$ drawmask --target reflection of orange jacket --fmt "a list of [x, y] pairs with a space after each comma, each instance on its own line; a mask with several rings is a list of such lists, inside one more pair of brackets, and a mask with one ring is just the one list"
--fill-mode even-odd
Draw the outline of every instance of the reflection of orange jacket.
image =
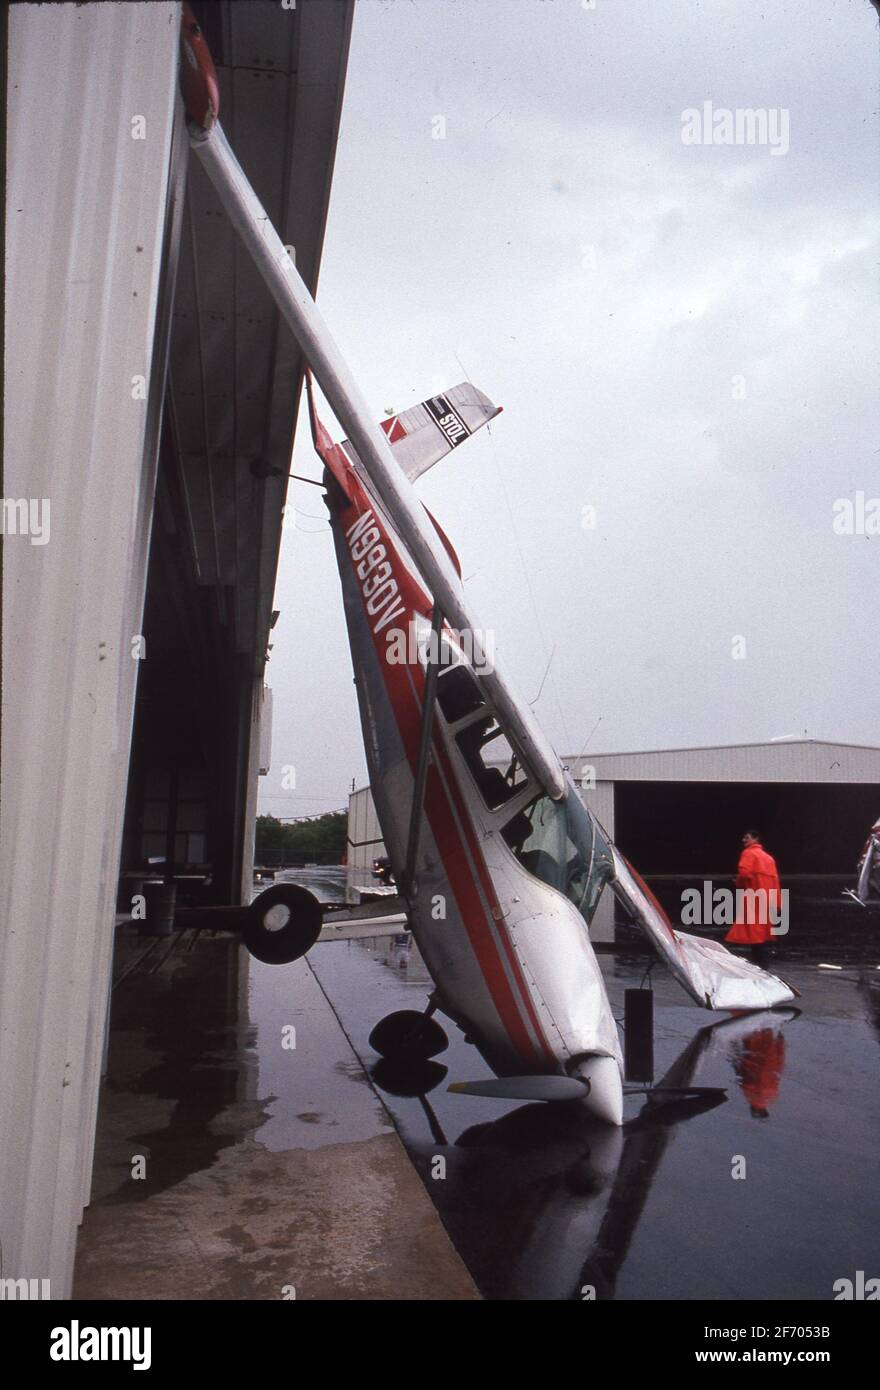
[[725, 939], [733, 943], [758, 944], [771, 938], [771, 925], [780, 919], [780, 882], [775, 861], [759, 844], [753, 844], [744, 849], [740, 857], [736, 882], [737, 889], [750, 890], [752, 896], [748, 896], [739, 904], [735, 922]]
[[733, 1063], [743, 1093], [751, 1108], [766, 1111], [777, 1098], [785, 1057], [785, 1044], [782, 1033], [773, 1028], [765, 1028], [749, 1034], [742, 1042], [742, 1050]]

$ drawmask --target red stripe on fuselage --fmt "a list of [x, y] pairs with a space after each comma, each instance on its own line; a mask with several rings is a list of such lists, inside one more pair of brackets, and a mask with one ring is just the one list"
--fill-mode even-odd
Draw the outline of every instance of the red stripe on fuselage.
[[[425, 810], [476, 959], [500, 1019], [511, 1042], [525, 1062], [544, 1065], [555, 1056], [542, 1031], [533, 1002], [502, 921], [492, 920], [492, 909], [500, 911], [487, 866], [477, 844], [469, 814], [437, 727], [431, 739], [435, 762], [428, 770], [425, 793]], [[388, 662], [386, 632], [375, 628], [375, 616], [369, 613], [362, 588], [365, 614], [382, 667], [385, 685], [413, 774], [417, 765], [422, 703], [407, 674], [409, 667]], [[402, 560], [383, 520], [355, 477], [350, 475], [351, 504], [338, 519], [344, 535], [353, 530], [368, 509], [388, 555], [405, 611], [405, 631], [416, 613], [424, 617], [430, 610], [430, 601]], [[356, 584], [360, 583], [356, 562], [348, 547]], [[418, 662], [421, 683], [424, 689], [425, 672]], [[469, 858], [476, 868], [476, 878], [469, 866]], [[526, 1018], [534, 1031], [534, 1039], [530, 1036]], [[521, 998], [513, 992], [511, 976]]]
[[[484, 858], [478, 847], [471, 820], [441, 735], [435, 730], [432, 743], [436, 759], [445, 777], [448, 801], [455, 811], [492, 914], [497, 912], [496, 933], [508, 962], [509, 969], [518, 985], [538, 1046], [523, 1031], [524, 1045], [541, 1061], [554, 1060], [554, 1054], [547, 1042], [535, 1009], [531, 993], [524, 979], [507, 931], [501, 919], [500, 905]], [[503, 976], [503, 964], [499, 959], [498, 963]], [[517, 1015], [517, 1023], [521, 1027], [521, 1019]], [[436, 831], [432, 820], [432, 830]]]

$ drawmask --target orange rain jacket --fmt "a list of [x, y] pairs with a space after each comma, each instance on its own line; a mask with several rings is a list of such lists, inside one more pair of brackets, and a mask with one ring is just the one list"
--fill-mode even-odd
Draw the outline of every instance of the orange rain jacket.
[[731, 943], [755, 945], [772, 939], [771, 926], [780, 919], [780, 883], [775, 860], [757, 843], [744, 848], [739, 860], [736, 883], [737, 889], [758, 890], [756, 897], [747, 897], [740, 905], [734, 924], [724, 939]]

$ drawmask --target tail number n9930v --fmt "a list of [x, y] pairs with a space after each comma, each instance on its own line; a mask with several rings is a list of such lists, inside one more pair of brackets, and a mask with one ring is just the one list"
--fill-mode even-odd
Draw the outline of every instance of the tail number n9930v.
[[382, 630], [391, 620], [404, 612], [397, 583], [393, 576], [392, 567], [387, 557], [386, 547], [382, 543], [372, 510], [367, 509], [346, 532], [352, 563], [359, 580], [366, 609], [371, 618], [380, 618], [372, 627], [374, 634]]

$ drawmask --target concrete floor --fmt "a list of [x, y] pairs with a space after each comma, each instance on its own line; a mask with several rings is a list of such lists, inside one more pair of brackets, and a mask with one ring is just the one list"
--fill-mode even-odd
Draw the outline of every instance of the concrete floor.
[[[73, 1295], [85, 1299], [476, 1299], [480, 1295], [455, 1250], [390, 1120], [306, 961], [283, 967], [260, 966], [230, 937], [185, 938], [164, 962], [165, 943], [152, 952], [114, 991], [108, 1073], [102, 1094], [91, 1204], [80, 1230]], [[118, 972], [147, 949], [131, 926], [123, 928], [116, 960]]]

